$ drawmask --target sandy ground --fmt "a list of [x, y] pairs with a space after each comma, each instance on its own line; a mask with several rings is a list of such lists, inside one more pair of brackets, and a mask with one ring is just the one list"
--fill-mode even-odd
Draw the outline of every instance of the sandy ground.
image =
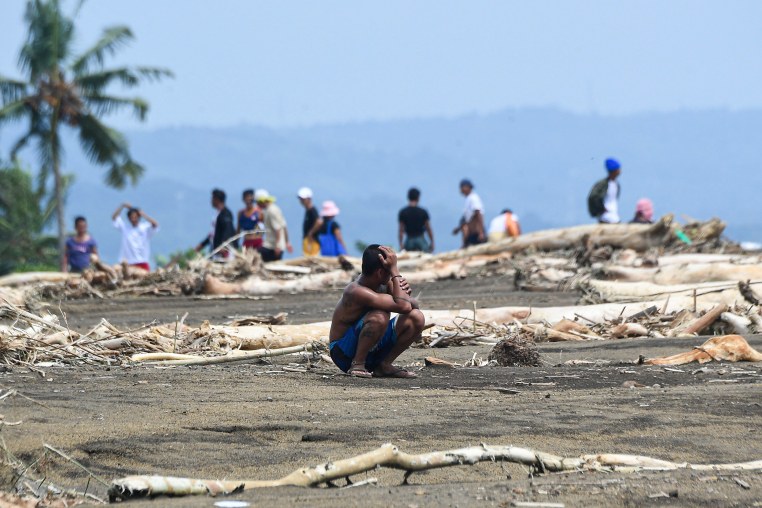
[[[156, 474], [221, 479], [268, 479], [283, 476], [298, 468], [349, 457], [391, 441], [410, 453], [486, 444], [522, 446], [569, 456], [600, 452], [643, 454], [676, 461], [731, 462], [762, 459], [762, 364], [709, 364], [704, 370], [693, 364], [679, 369], [631, 365], [638, 355], [659, 356], [687, 350], [703, 341], [696, 339], [631, 340], [542, 345], [543, 368], [423, 368], [419, 380], [352, 380], [330, 365], [318, 363], [305, 374], [282, 371], [290, 360], [281, 358], [269, 364], [162, 369], [139, 367], [49, 367], [44, 375], [17, 368], [0, 374], [0, 388], [13, 388], [47, 407], [17, 396], [0, 401], [5, 420], [24, 422], [0, 432], [10, 450], [28, 464], [40, 457], [45, 442], [65, 451], [107, 480], [131, 474]], [[379, 485], [344, 489], [269, 489], [232, 496], [258, 506], [501, 506], [527, 501], [587, 506], [762, 506], [762, 475], [758, 473], [705, 473], [693, 472], [620, 474], [576, 473], [530, 477], [522, 466], [485, 463], [414, 474], [409, 485], [401, 485], [402, 472], [381, 470], [355, 478], [376, 477]], [[254, 301], [212, 301], [156, 298], [113, 302], [71, 302], [61, 306], [73, 328], [90, 326], [106, 316], [118, 326], [173, 320], [187, 310], [191, 323], [207, 319], [217, 322], [231, 316], [289, 311], [292, 323], [326, 318], [338, 296], [335, 291]], [[423, 286], [425, 304], [439, 308], [468, 308], [475, 299], [480, 306], [573, 304], [574, 294], [512, 293], [508, 281], [475, 280]], [[410, 366], [432, 355], [460, 362], [489, 353], [485, 346], [442, 349], [411, 349], [399, 361]], [[87, 476], [60, 459], [48, 457], [41, 463], [49, 481], [84, 490]], [[215, 499], [203, 497], [131, 502], [131, 506], [213, 506]], [[562, 366], [568, 359], [609, 360], [607, 365]], [[89, 490], [103, 496], [106, 489], [92, 481]], [[762, 350], [762, 337], [751, 337], [750, 344]], [[623, 388], [624, 381], [636, 381], [644, 387]], [[514, 388], [518, 394], [506, 394], [495, 388]], [[9, 473], [5, 470], [0, 478], [7, 488]]]

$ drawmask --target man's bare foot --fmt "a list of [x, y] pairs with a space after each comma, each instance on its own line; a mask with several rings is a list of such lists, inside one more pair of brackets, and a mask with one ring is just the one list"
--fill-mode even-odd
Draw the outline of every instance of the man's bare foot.
[[347, 372], [347, 374], [353, 377], [366, 378], [370, 378], [374, 375], [368, 371], [363, 363], [356, 363], [352, 362], [351, 366]]
[[374, 370], [373, 375], [375, 377], [379, 377], [402, 378], [410, 379], [417, 378], [417, 374], [409, 371], [402, 368], [397, 367], [393, 365], [387, 366], [382, 366], [380, 365]]

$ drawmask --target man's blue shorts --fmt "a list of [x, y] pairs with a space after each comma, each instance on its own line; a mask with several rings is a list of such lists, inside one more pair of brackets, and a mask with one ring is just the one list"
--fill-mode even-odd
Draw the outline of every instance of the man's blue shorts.
[[[350, 369], [352, 360], [356, 353], [360, 333], [364, 325], [364, 316], [356, 323], [350, 327], [342, 338], [329, 344], [330, 355], [334, 362], [342, 371], [346, 372]], [[370, 372], [373, 372], [397, 343], [396, 325], [397, 317], [391, 319], [383, 336], [375, 346], [371, 349], [366, 358], [365, 368]]]

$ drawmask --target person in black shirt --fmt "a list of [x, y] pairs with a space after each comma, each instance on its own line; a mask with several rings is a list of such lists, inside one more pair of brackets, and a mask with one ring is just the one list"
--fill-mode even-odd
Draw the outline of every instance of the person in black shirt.
[[305, 209], [305, 214], [303, 222], [303, 252], [304, 256], [316, 256], [320, 254], [320, 244], [317, 236], [320, 229], [323, 224], [322, 218], [313, 203], [313, 193], [311, 189], [306, 187], [301, 187], [297, 194], [300, 202]]
[[[401, 250], [432, 252], [434, 251], [434, 238], [430, 223], [430, 218], [427, 210], [418, 206], [420, 198], [420, 190], [416, 188], [411, 188], [408, 192], [408, 206], [400, 210], [398, 218], [399, 224], [399, 241]], [[428, 241], [426, 238], [426, 233], [428, 236]]]
[[[211, 203], [213, 208], [217, 210], [217, 215], [214, 221], [214, 230], [196, 247], [196, 251], [200, 251], [205, 247], [211, 243], [211, 250], [215, 250], [236, 234], [235, 225], [232, 212], [225, 205], [226, 196], [225, 192], [219, 189], [213, 189]], [[227, 258], [230, 253], [226, 250], [220, 253], [220, 257]], [[233, 248], [238, 248], [238, 241], [231, 242]]]

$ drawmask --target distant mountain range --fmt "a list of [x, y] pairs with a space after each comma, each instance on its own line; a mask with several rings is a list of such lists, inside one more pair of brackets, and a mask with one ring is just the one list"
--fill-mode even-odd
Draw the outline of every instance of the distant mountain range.
[[[213, 212], [209, 204], [209, 191], [216, 186], [228, 192], [230, 209], [238, 211], [242, 189], [265, 187], [277, 196], [286, 215], [296, 250], [300, 244], [302, 211], [294, 194], [303, 185], [314, 188], [317, 200], [334, 199], [343, 210], [338, 219], [350, 244], [357, 240], [396, 244], [396, 215], [411, 184], [422, 188], [422, 203], [431, 213], [439, 250], [457, 248], [457, 239], [449, 234], [460, 216], [463, 200], [457, 191], [460, 178], [472, 178], [487, 208], [488, 219], [510, 206], [521, 218], [525, 231], [590, 222], [585, 203], [589, 187], [604, 174], [603, 159], [613, 155], [623, 163], [621, 215], [629, 220], [637, 199], [648, 196], [654, 201], [657, 215], [669, 212], [704, 219], [717, 215], [729, 223], [728, 235], [737, 240], [762, 241], [762, 224], [757, 201], [762, 182], [762, 111], [742, 112], [714, 111], [682, 112], [619, 117], [583, 116], [552, 110], [507, 110], [490, 115], [343, 124], [278, 130], [244, 125], [226, 128], [179, 127], [127, 132], [133, 154], [148, 170], [137, 187], [118, 192], [103, 185], [103, 171], [88, 164], [72, 137], [67, 139], [66, 169], [77, 176], [68, 200], [67, 221], [79, 214], [87, 216], [106, 260], [117, 261], [118, 235], [110, 226], [110, 215], [119, 202], [128, 200], [144, 208], [161, 222], [162, 232], [154, 238], [154, 253], [163, 254], [195, 245], [210, 229]], [[0, 146], [5, 154], [17, 132], [0, 131]], [[32, 167], [36, 164], [33, 151], [23, 155]]]

